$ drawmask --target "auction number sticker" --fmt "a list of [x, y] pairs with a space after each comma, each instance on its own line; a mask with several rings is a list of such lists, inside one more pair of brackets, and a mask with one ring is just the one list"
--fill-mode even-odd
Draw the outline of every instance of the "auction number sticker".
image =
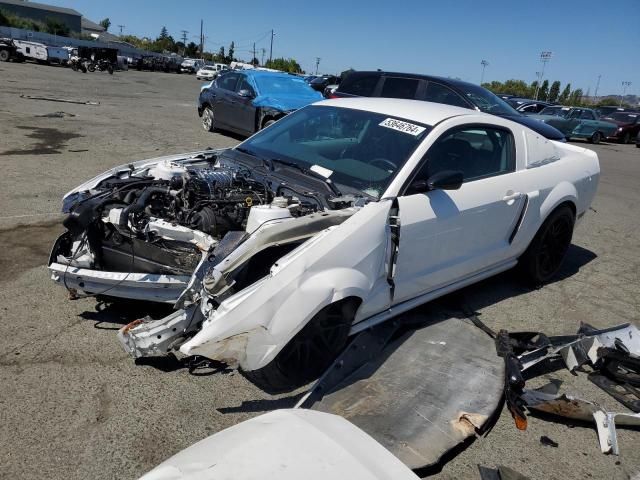
[[425, 127], [424, 127], [407, 122], [391, 118], [387, 118], [378, 125], [392, 129], [415, 136], [419, 135], [425, 131]]

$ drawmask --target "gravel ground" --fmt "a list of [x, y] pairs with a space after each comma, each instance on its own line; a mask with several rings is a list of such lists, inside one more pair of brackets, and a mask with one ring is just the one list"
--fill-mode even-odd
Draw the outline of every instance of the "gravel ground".
[[[135, 364], [120, 347], [114, 332], [123, 324], [148, 313], [160, 316], [167, 311], [145, 304], [114, 305], [97, 303], [95, 299], [69, 301], [64, 291], [49, 280], [45, 265], [53, 238], [62, 231], [58, 213], [61, 196], [72, 187], [110, 167], [138, 159], [205, 148], [236, 145], [237, 137], [207, 133], [201, 129], [194, 105], [200, 84], [193, 76], [136, 72], [80, 74], [64, 68], [0, 63], [0, 158], [4, 170], [0, 180], [0, 306], [2, 313], [0, 328], [0, 461], [2, 478], [100, 479], [135, 478], [174, 453], [215, 432], [265, 411], [294, 405], [299, 395], [272, 397], [259, 390], [235, 372], [196, 375], [172, 362], [160, 365]], [[494, 329], [537, 330], [552, 334], [574, 334], [581, 320], [600, 327], [639, 320], [640, 243], [638, 239], [640, 150], [631, 145], [605, 144], [591, 147], [601, 156], [602, 180], [594, 206], [577, 229], [567, 261], [558, 280], [538, 290], [526, 290], [508, 272], [422, 308], [432, 315], [462, 303], [480, 313], [482, 320]], [[517, 431], [508, 412], [503, 411], [492, 431], [460, 451], [441, 468], [427, 472], [441, 479], [478, 478], [477, 464], [492, 466], [504, 464], [536, 479], [632, 478], [640, 473], [639, 432], [619, 429], [620, 457], [601, 455], [595, 430], [590, 424], [577, 426], [531, 417], [527, 432]], [[571, 375], [564, 369], [530, 381], [534, 387], [554, 377], [563, 381], [564, 390], [618, 411], [624, 408], [588, 382], [585, 374]], [[26, 96], [42, 96], [100, 103], [91, 105], [33, 100]], [[542, 434], [558, 442], [558, 449], [540, 444]]]

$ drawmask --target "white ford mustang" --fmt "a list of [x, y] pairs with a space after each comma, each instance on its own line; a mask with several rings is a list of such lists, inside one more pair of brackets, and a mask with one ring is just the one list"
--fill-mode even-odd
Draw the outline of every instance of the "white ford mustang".
[[49, 265], [53, 278], [77, 295], [98, 295], [175, 302], [176, 312], [161, 320], [139, 320], [122, 328], [118, 336], [126, 349], [135, 357], [161, 355], [178, 350], [186, 355], [199, 355], [238, 367], [269, 388], [302, 383], [320, 373], [343, 347], [349, 335], [452, 291], [518, 265], [531, 281], [542, 284], [557, 272], [570, 244], [575, 222], [583, 216], [594, 198], [599, 178], [598, 156], [588, 149], [547, 140], [526, 127], [501, 118], [451, 106], [418, 101], [375, 98], [326, 100], [292, 113], [232, 149], [200, 152], [140, 162], [113, 169], [66, 194], [63, 208], [71, 214], [64, 222], [68, 230], [55, 244]]

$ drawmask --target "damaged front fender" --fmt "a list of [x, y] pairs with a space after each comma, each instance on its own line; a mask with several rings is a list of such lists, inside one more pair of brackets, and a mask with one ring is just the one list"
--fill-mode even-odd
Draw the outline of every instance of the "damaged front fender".
[[[385, 259], [388, 254], [389, 228], [386, 229], [391, 200], [369, 204], [338, 227], [327, 229], [278, 261], [269, 275], [223, 301], [217, 308], [204, 297], [201, 306], [205, 319], [200, 331], [179, 348], [184, 355], [200, 355], [213, 360], [230, 361], [245, 370], [259, 369], [269, 363], [288, 342], [297, 333], [325, 306], [348, 297], [356, 297], [379, 310], [390, 305], [390, 290], [388, 285]], [[240, 338], [245, 351], [237, 352]], [[238, 341], [227, 342], [238, 335]]]

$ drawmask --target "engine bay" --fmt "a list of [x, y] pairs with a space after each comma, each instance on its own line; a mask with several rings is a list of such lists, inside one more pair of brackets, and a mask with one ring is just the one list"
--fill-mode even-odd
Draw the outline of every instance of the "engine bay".
[[272, 175], [267, 168], [253, 169], [241, 162], [234, 162], [232, 156], [202, 155], [179, 160], [164, 160], [136, 168], [132, 165], [103, 178], [89, 189], [75, 192], [65, 198], [64, 210], [69, 214], [63, 223], [67, 231], [56, 241], [49, 262], [65, 266], [64, 276], [69, 267], [111, 272], [190, 276], [199, 264], [228, 234], [235, 245], [264, 225], [304, 216], [329, 209], [338, 209], [354, 205], [351, 198], [335, 197], [329, 188], [321, 193], [307, 185]]

